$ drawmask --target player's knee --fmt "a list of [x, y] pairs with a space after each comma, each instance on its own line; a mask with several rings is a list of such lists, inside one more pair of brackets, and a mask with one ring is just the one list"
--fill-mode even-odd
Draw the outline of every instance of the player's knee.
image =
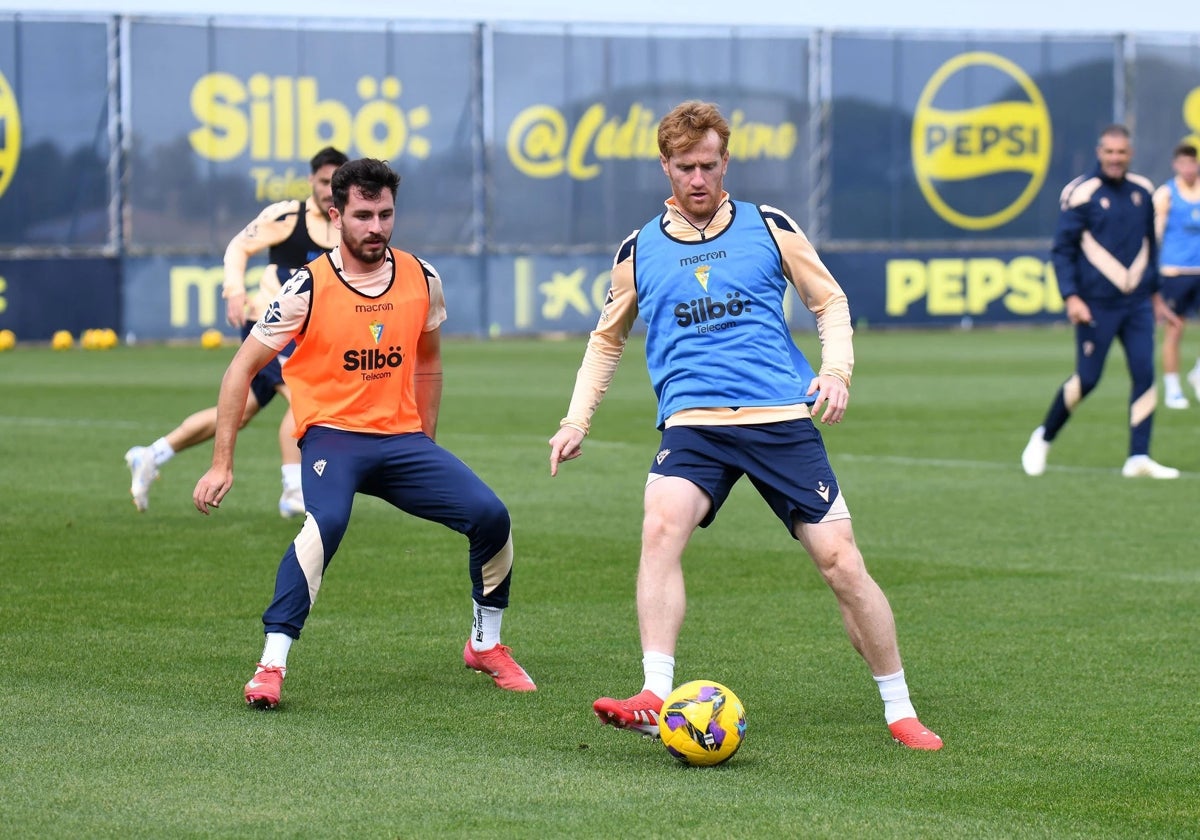
[[477, 529], [482, 532], [507, 535], [511, 529], [511, 517], [505, 504], [494, 494], [484, 494], [476, 504], [473, 513], [472, 519]]
[[660, 507], [647, 507], [644, 514], [642, 533], [644, 546], [658, 547], [685, 542], [696, 526], [688, 518], [678, 512], [672, 512]]
[[868, 577], [861, 553], [852, 541], [841, 541], [824, 549], [821, 554], [813, 558], [826, 583], [836, 592], [850, 591], [859, 587]]

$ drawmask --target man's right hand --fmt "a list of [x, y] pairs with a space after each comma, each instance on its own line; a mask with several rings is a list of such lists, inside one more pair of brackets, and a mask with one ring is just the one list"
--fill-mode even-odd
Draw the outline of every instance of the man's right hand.
[[198, 481], [193, 493], [193, 503], [197, 510], [204, 515], [209, 515], [211, 510], [219, 508], [221, 502], [232, 486], [233, 482], [232, 470], [220, 468], [213, 466]]
[[1064, 301], [1067, 317], [1070, 323], [1078, 325], [1090, 325], [1094, 324], [1093, 316], [1087, 304], [1077, 295], [1069, 295]]
[[581, 431], [571, 426], [562, 426], [556, 434], [549, 440], [550, 452], [550, 471], [552, 477], [557, 474], [559, 464], [579, 457], [582, 453], [581, 444], [585, 434]]

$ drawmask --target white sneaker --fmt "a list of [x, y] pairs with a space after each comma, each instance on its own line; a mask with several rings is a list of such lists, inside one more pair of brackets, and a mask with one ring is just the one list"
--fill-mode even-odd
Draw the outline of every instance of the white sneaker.
[[135, 446], [127, 451], [124, 457], [131, 474], [130, 492], [136, 509], [143, 512], [148, 509], [148, 492], [151, 484], [159, 475], [151, 447]]
[[1196, 366], [1185, 376], [1188, 382], [1196, 393], [1198, 398], [1200, 398], [1200, 366]]
[[304, 514], [305, 510], [302, 490], [298, 488], [290, 489], [285, 488], [279, 500], [279, 510], [281, 517], [286, 518]]
[[1021, 461], [1025, 474], [1032, 476], [1041, 476], [1045, 471], [1047, 455], [1051, 444], [1044, 440], [1044, 427], [1039, 426], [1033, 432], [1021, 456]]
[[1187, 398], [1181, 392], [1164, 395], [1164, 406], [1169, 409], [1187, 409], [1190, 404]]
[[1129, 457], [1122, 468], [1122, 476], [1127, 477], [1147, 477], [1157, 479], [1177, 479], [1180, 475], [1180, 471], [1160, 464], [1143, 454]]

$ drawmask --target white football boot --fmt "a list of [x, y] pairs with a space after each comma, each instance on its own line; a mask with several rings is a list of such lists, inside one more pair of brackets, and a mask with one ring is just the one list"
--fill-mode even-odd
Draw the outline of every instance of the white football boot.
[[1048, 452], [1051, 444], [1043, 439], [1044, 427], [1039, 426], [1033, 432], [1021, 456], [1021, 461], [1025, 474], [1032, 476], [1041, 476], [1045, 471]]
[[151, 483], [159, 476], [153, 452], [150, 447], [135, 446], [127, 451], [124, 457], [131, 474], [131, 480], [130, 491], [134, 505], [138, 511], [143, 512], [148, 509], [148, 494]]
[[1147, 477], [1157, 479], [1177, 479], [1180, 475], [1180, 471], [1160, 464], [1152, 460], [1147, 454], [1129, 456], [1122, 469], [1122, 476], [1127, 477]]

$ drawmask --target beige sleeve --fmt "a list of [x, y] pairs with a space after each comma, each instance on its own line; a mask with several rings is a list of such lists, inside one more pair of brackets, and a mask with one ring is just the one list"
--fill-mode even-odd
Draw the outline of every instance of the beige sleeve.
[[816, 317], [817, 330], [822, 349], [822, 356], [818, 374], [836, 376], [849, 386], [854, 360], [850, 313], [847, 297], [798, 225], [784, 214], [773, 208], [766, 208], [769, 226], [781, 252], [785, 275], [796, 288], [803, 303]]
[[611, 285], [597, 325], [590, 335], [566, 416], [560, 422], [560, 426], [571, 426], [587, 434], [590, 429], [591, 419], [610, 385], [622, 356], [626, 341], [638, 314], [637, 298], [634, 280], [631, 237], [622, 247], [611, 273]]
[[262, 210], [259, 215], [230, 241], [225, 252], [223, 262], [224, 267], [223, 298], [246, 293], [245, 274], [250, 257], [284, 241], [293, 231], [301, 209], [301, 203], [296, 200], [287, 200], [270, 205]]

